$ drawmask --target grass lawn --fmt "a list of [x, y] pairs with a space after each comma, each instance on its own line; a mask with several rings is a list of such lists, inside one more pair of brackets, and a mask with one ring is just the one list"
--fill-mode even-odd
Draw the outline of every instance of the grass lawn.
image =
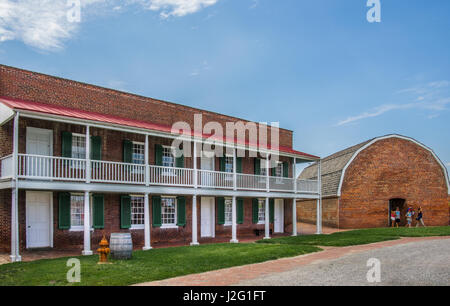
[[110, 265], [97, 265], [98, 255], [77, 257], [81, 262], [81, 283], [70, 284], [66, 280], [66, 273], [71, 268], [66, 266], [67, 258], [62, 258], [15, 263], [0, 265], [0, 285], [127, 285], [170, 278], [178, 276], [267, 261], [285, 257], [292, 257], [321, 250], [318, 246], [344, 246], [364, 244], [397, 239], [403, 237], [450, 236], [450, 226], [444, 227], [410, 228], [384, 228], [355, 230], [327, 235], [314, 235], [291, 237], [285, 237], [268, 240], [262, 240], [257, 243], [227, 244], [214, 244], [195, 247], [178, 247], [134, 252], [134, 258], [129, 261], [115, 261]]
[[261, 244], [277, 244], [300, 245], [329, 246], [345, 246], [366, 244], [390, 240], [395, 240], [404, 237], [415, 237], [438, 236], [450, 236], [450, 226], [444, 226], [442, 227], [398, 228], [379, 228], [354, 230], [336, 233], [328, 235], [311, 235], [292, 237], [285, 237], [268, 240], [262, 240], [257, 242]]
[[127, 285], [150, 281], [165, 279], [184, 275], [261, 262], [286, 257], [291, 257], [320, 250], [320, 248], [309, 245], [290, 245], [244, 243], [240, 244], [214, 244], [195, 247], [177, 247], [133, 252], [134, 258], [128, 261], [115, 261], [110, 265], [97, 265], [98, 255], [77, 257], [81, 262], [81, 283], [67, 283], [66, 274], [70, 267], [65, 266], [68, 258], [47, 259], [30, 262], [23, 262], [0, 265], [0, 286], [15, 285]]

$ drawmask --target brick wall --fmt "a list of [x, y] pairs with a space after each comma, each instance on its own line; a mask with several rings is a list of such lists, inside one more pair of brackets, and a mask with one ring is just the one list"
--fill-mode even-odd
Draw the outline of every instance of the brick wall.
[[5, 252], [10, 250], [10, 241], [11, 233], [10, 228], [11, 220], [10, 215], [11, 217], [11, 189], [6, 189], [4, 190], [0, 190], [0, 252]]
[[390, 138], [378, 141], [360, 153], [347, 169], [342, 188], [342, 195], [340, 201], [340, 215], [340, 228], [382, 227], [388, 225], [388, 208], [390, 199], [398, 198], [407, 200], [404, 205], [413, 207], [416, 211], [420, 205], [424, 209], [424, 224], [437, 226], [449, 224], [448, 191], [443, 170], [436, 160], [429, 151], [410, 141], [397, 138]]
[[[322, 215], [323, 225], [333, 227], [339, 227], [338, 212], [338, 198], [334, 197], [335, 198], [326, 198], [322, 199]], [[298, 200], [297, 203], [297, 218], [298, 222], [302, 222], [312, 224], [316, 224], [317, 210], [317, 200]]]
[[[241, 119], [177, 104], [117, 91], [87, 84], [50, 76], [2, 65], [0, 65], [0, 96], [4, 96], [73, 108], [105, 114], [112, 115], [159, 124], [170, 125], [179, 121], [188, 122], [193, 129], [194, 114], [203, 114], [203, 124], [210, 121], [214, 121], [223, 125], [225, 131], [225, 122], [247, 121]], [[292, 148], [292, 131], [280, 129], [280, 145]], [[268, 137], [270, 144], [270, 127]]]

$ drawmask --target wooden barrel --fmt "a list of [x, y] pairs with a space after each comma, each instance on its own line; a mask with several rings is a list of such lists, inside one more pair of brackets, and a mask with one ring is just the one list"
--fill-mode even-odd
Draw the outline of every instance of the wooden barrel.
[[116, 259], [131, 259], [132, 257], [132, 253], [133, 247], [131, 234], [129, 233], [112, 233], [110, 238], [110, 242], [111, 258]]

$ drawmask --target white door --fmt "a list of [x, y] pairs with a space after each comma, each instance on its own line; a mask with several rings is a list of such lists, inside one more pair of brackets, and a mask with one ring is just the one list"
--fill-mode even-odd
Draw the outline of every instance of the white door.
[[274, 208], [274, 232], [277, 233], [283, 233], [284, 231], [284, 203], [282, 199], [275, 199]]
[[214, 219], [215, 221], [214, 214], [214, 198], [208, 197], [202, 197], [201, 200], [201, 237], [214, 237], [215, 235], [215, 229], [214, 231], [215, 224]]
[[52, 172], [52, 163], [48, 158], [40, 157], [38, 156], [52, 156], [53, 131], [52, 130], [27, 127], [26, 136], [26, 153], [32, 155], [40, 155], [36, 156], [27, 157], [23, 166], [25, 170], [26, 175], [31, 176], [36, 176], [47, 177], [51, 176]]
[[52, 247], [52, 229], [51, 225], [52, 213], [52, 193], [48, 192], [30, 192], [29, 190], [26, 194], [26, 234], [27, 248], [48, 247]]
[[[214, 174], [209, 172], [202, 172], [200, 177], [201, 181], [201, 186], [206, 187], [215, 187], [214, 181]], [[215, 162], [214, 161], [214, 157], [206, 157], [202, 155], [201, 160], [201, 170], [212, 171], [214, 171]]]

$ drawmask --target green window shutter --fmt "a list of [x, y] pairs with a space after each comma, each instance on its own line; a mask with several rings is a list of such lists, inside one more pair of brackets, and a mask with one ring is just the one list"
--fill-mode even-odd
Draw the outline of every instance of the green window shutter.
[[132, 163], [133, 145], [131, 141], [127, 140], [123, 140], [123, 162], [126, 163]]
[[70, 213], [71, 209], [71, 201], [70, 194], [68, 193], [59, 193], [58, 197], [59, 207], [59, 229], [69, 229], [71, 225], [71, 217]]
[[160, 166], [162, 166], [162, 163], [163, 149], [162, 145], [156, 144], [155, 147], [155, 165]]
[[243, 158], [239, 157], [237, 158], [236, 159], [236, 171], [237, 173], [241, 173], [243, 172], [243, 168], [242, 159]]
[[225, 199], [222, 197], [218, 198], [217, 199], [217, 203], [218, 209], [217, 213], [218, 223], [220, 225], [224, 225], [225, 223]]
[[244, 199], [238, 198], [237, 201], [237, 224], [243, 224], [244, 222]]
[[290, 177], [289, 176], [289, 166], [288, 162], [284, 162], [283, 165], [283, 176], [286, 178]]
[[125, 195], [121, 195], [121, 216], [120, 214], [121, 221], [121, 229], [127, 229], [131, 228], [131, 200], [130, 196]]
[[257, 175], [261, 175], [261, 160], [258, 158], [254, 158], [254, 174]]
[[152, 196], [152, 223], [153, 227], [161, 227], [162, 222], [161, 221], [161, 197], [159, 196]]
[[257, 224], [259, 220], [258, 219], [259, 203], [258, 199], [254, 198], [253, 200], [252, 198], [252, 216], [253, 224]]
[[181, 157], [177, 158], [176, 157], [176, 161], [175, 163], [177, 168], [184, 168], [184, 162], [185, 160], [183, 154]]
[[101, 137], [99, 136], [91, 136], [91, 159], [94, 160], [101, 160], [102, 152], [102, 146]]
[[219, 160], [219, 166], [220, 166], [219, 170], [220, 172], [224, 172], [225, 170], [225, 159], [224, 157], [220, 157]]
[[186, 202], [185, 197], [181, 196], [179, 197], [177, 197], [177, 226], [185, 226], [186, 224]]
[[63, 131], [61, 137], [62, 148], [61, 149], [61, 155], [62, 157], [71, 158], [72, 156], [72, 133]]
[[104, 227], [104, 197], [105, 196], [96, 194], [92, 196], [93, 200], [93, 225], [94, 229], [103, 229]]
[[269, 199], [269, 221], [270, 223], [274, 223], [274, 199]]
[[276, 175], [276, 167], [272, 167], [271, 170], [271, 176], [275, 177]]

